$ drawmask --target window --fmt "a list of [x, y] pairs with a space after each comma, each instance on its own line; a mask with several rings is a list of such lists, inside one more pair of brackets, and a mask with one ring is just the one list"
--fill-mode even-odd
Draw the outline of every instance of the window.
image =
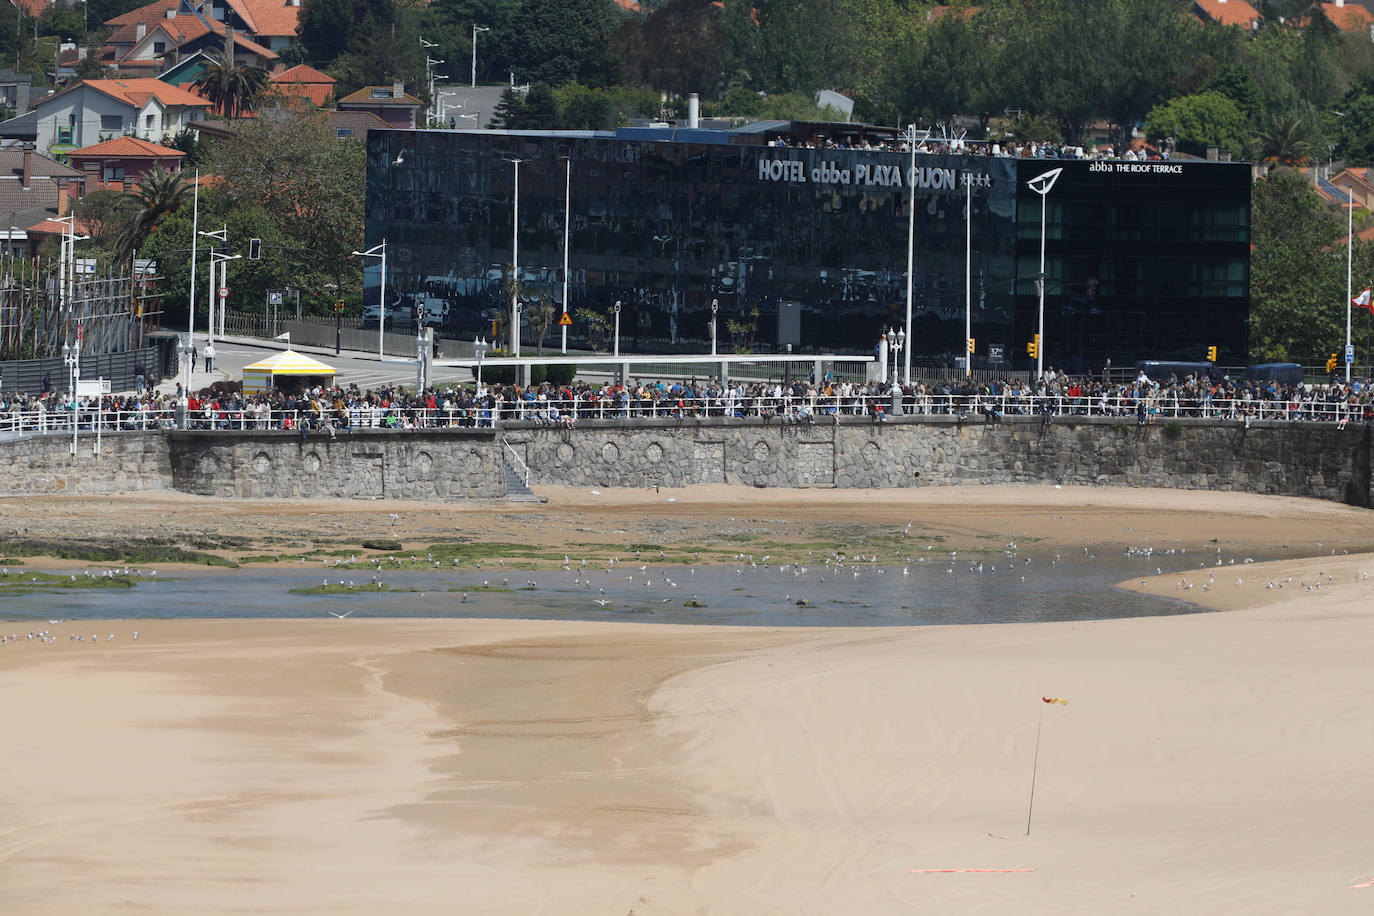
[[120, 115], [101, 115], [100, 124], [101, 131], [110, 130], [118, 131], [123, 129], [123, 117]]
[[370, 97], [373, 99], [389, 99], [393, 97], [391, 88], [388, 87], [384, 88], [372, 88], [370, 91]]
[[108, 182], [113, 182], [122, 181], [125, 176], [125, 172], [122, 167], [110, 166], [106, 165], [103, 170], [103, 181]]
[[165, 52], [166, 48], [166, 42], [153, 42], [153, 54], [161, 54]]
[[149, 114], [145, 116], [145, 130], [149, 132], [156, 132], [157, 128], [157, 116], [154, 114]]
[[353, 129], [349, 128], [336, 128], [336, 134], [337, 138], [351, 138], [353, 135]]

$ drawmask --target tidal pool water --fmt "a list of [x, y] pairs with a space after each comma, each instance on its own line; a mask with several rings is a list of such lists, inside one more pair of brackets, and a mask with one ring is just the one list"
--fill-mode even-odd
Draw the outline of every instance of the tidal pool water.
[[[608, 567], [604, 559], [566, 569], [530, 571], [498, 568], [379, 572], [378, 577], [387, 590], [378, 591], [368, 570], [311, 568], [165, 574], [141, 578], [135, 588], [63, 590], [0, 597], [0, 620], [163, 618], [307, 618], [351, 611], [355, 617], [480, 617], [783, 626], [857, 626], [971, 624], [1102, 619], [1194, 613], [1204, 609], [1180, 599], [1155, 598], [1116, 587], [1117, 582], [1162, 572], [1206, 576], [1199, 566], [1242, 564], [1243, 559], [1205, 555], [1026, 556], [1013, 553], [955, 555], [930, 550], [905, 567], [884, 567], [869, 563], [796, 565], [656, 566], [622, 562]], [[353, 589], [343, 594], [292, 594], [291, 590], [319, 586], [352, 583]], [[70, 571], [80, 575], [88, 566], [73, 566]]]

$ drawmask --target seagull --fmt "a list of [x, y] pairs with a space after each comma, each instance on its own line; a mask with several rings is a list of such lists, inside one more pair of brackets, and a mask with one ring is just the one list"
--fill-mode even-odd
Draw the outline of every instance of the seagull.
[[608, 606], [611, 602], [609, 600], [601, 599], [593, 599], [595, 603], [602, 607]]
[[399, 515], [395, 513], [391, 513], [389, 516], [391, 523], [393, 527], [397, 524], [399, 519]]
[[402, 149], [398, 154], [393, 161], [393, 165], [396, 166], [402, 165], [404, 161], [404, 152]]
[[330, 611], [329, 613], [333, 616], [339, 619], [343, 619], [349, 616], [353, 611], [351, 610], [341, 614], [336, 612]]

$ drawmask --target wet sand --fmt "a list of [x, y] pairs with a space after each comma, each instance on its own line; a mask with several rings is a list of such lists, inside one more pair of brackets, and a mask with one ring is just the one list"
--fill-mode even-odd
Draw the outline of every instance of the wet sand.
[[[1028, 536], [1039, 550], [1101, 544], [1221, 543], [1229, 551], [1284, 544], [1338, 554], [1147, 578], [1141, 588], [1197, 601], [1226, 613], [1082, 623], [867, 629], [777, 629], [483, 620], [110, 621], [45, 625], [59, 640], [0, 645], [0, 687], [6, 698], [6, 752], [0, 755], [0, 909], [6, 912], [557, 913], [1366, 913], [1374, 895], [1374, 842], [1368, 823], [1374, 731], [1367, 727], [1374, 621], [1374, 557], [1342, 552], [1370, 537], [1369, 512], [1321, 503], [1226, 494], [996, 488], [904, 494], [696, 493], [551, 493], [533, 525], [505, 506], [482, 509], [463, 524], [496, 528], [498, 539], [603, 525], [636, 535], [670, 525], [703, 532], [736, 518], [793, 531], [870, 517], [902, 527], [909, 519], [975, 543], [985, 534]], [[248, 526], [269, 507], [174, 499], [173, 526]], [[281, 524], [382, 525], [407, 506], [296, 506]], [[141, 509], [117, 500], [55, 503], [70, 529], [103, 524], [138, 530]], [[421, 538], [459, 518], [441, 512], [406, 535]], [[1031, 771], [1041, 715], [1033, 823], [1026, 836]], [[11, 504], [2, 522], [20, 527]]]

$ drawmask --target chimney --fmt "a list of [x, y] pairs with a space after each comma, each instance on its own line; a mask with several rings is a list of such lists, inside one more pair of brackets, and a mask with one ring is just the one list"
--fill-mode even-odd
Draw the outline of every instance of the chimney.
[[177, 8], [168, 8], [165, 13], [165, 18], [170, 20], [175, 18], [177, 13]]
[[403, 81], [395, 81], [393, 84], [393, 88], [392, 97], [395, 99], [400, 99], [404, 98], [404, 85]]
[[21, 181], [21, 187], [25, 189], [29, 189], [31, 185], [32, 171], [32, 160], [34, 149], [34, 144], [24, 144], [23, 151]]
[[699, 95], [695, 92], [689, 93], [688, 104], [688, 127], [696, 130], [699, 126]]
[[136, 40], [142, 40], [146, 35], [146, 23], [140, 22], [136, 24]]
[[66, 216], [70, 205], [69, 188], [64, 184], [59, 184], [57, 196], [57, 214], [58, 218]]

